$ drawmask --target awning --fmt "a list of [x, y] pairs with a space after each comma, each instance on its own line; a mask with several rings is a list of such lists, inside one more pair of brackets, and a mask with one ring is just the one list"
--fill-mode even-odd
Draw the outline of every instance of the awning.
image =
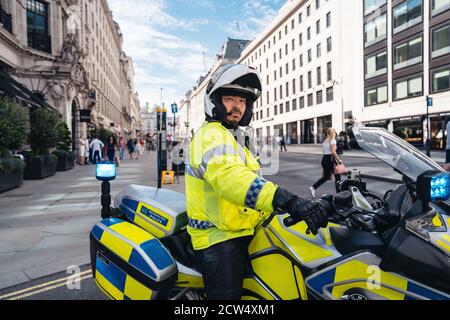
[[51, 107], [46, 104], [44, 100], [30, 91], [25, 86], [18, 82], [8, 74], [0, 70], [0, 93], [12, 97], [14, 97], [19, 100], [30, 106], [41, 107]]

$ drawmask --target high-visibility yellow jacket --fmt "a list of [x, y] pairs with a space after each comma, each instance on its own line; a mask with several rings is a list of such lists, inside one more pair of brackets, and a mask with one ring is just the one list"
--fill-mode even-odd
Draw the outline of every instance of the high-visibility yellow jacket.
[[193, 246], [195, 250], [205, 249], [210, 246], [230, 239], [249, 235], [253, 235], [255, 227], [268, 217], [273, 210], [272, 203], [277, 186], [273, 183], [265, 180], [259, 176], [260, 166], [258, 162], [246, 147], [241, 147], [231, 133], [218, 122], [206, 122], [195, 135], [190, 145], [189, 150], [185, 163], [185, 174], [187, 206], [187, 212], [189, 219], [188, 231], [191, 236]]

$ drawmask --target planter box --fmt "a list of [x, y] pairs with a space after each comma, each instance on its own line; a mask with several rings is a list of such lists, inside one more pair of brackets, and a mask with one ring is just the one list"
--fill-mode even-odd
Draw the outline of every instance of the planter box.
[[71, 169], [74, 168], [75, 163], [75, 159], [69, 160], [67, 156], [63, 156], [63, 157], [58, 156], [57, 167], [57, 171], [66, 171]]
[[2, 192], [21, 186], [23, 183], [23, 168], [19, 168], [9, 175], [7, 175], [2, 171], [0, 171], [0, 192]]
[[36, 180], [43, 179], [47, 177], [52, 176], [56, 174], [57, 162], [56, 160], [50, 160], [44, 161], [44, 157], [39, 158], [31, 160], [27, 160], [26, 165], [24, 172], [24, 180]]

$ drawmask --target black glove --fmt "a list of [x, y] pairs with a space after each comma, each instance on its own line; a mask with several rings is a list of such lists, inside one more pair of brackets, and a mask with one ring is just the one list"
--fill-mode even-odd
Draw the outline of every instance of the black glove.
[[310, 231], [315, 235], [318, 233], [318, 229], [321, 227], [325, 228], [328, 223], [328, 219], [326, 213], [323, 209], [317, 202], [302, 198], [299, 197], [282, 188], [278, 188], [273, 199], [273, 206], [275, 210], [287, 210], [292, 217], [297, 220], [304, 220], [306, 223]]

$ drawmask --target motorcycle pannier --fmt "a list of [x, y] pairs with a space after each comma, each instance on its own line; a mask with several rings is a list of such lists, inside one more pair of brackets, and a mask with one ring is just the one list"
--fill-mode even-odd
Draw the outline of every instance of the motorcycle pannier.
[[170, 190], [156, 188], [136, 185], [129, 185], [122, 192], [117, 195], [114, 202], [114, 206], [118, 208], [127, 218], [130, 221], [146, 230], [158, 238], [169, 236], [178, 232], [187, 225], [188, 221], [186, 210], [186, 200], [184, 195]]
[[139, 227], [124, 221], [114, 218], [104, 220], [96, 224], [93, 228], [90, 235], [90, 248], [92, 273], [98, 287], [111, 298], [117, 300], [144, 300], [167, 299], [169, 292], [177, 280], [178, 269], [176, 263], [168, 251], [157, 238]]

